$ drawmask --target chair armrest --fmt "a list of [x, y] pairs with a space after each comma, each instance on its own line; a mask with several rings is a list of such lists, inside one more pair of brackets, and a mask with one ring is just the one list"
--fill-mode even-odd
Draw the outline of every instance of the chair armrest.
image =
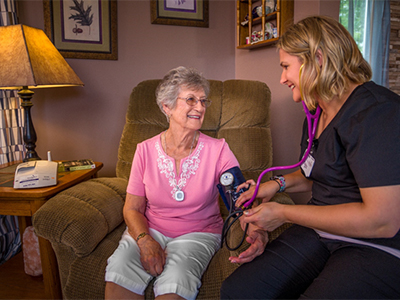
[[97, 178], [88, 180], [80, 183], [66, 190], [61, 192], [47, 201], [32, 217], [33, 224], [36, 234], [52, 242], [61, 243], [72, 248], [76, 255], [81, 257], [90, 254], [101, 240], [114, 229], [123, 221], [123, 208], [126, 192], [127, 180], [115, 177], [113, 178]]

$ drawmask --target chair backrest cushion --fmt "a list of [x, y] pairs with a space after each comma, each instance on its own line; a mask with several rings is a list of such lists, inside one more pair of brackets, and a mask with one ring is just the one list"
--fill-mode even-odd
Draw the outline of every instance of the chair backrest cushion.
[[[239, 161], [241, 169], [245, 178], [257, 180], [259, 174], [272, 165], [272, 146], [270, 126], [270, 110], [271, 94], [267, 85], [263, 82], [244, 80], [231, 80], [223, 81], [209, 80], [211, 88], [209, 98], [213, 104], [207, 109], [201, 132], [216, 138], [224, 138]], [[138, 84], [132, 91], [126, 116], [126, 122], [120, 142], [116, 172], [118, 177], [129, 179], [132, 160], [137, 144], [167, 129], [168, 125], [165, 115], [161, 112], [156, 102], [155, 92], [160, 80], [147, 80]], [[269, 174], [265, 175], [262, 181], [268, 180]]]

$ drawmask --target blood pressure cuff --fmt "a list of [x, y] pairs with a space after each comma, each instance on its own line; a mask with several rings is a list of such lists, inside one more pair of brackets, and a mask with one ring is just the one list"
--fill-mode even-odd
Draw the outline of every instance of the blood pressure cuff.
[[238, 186], [246, 181], [239, 167], [234, 167], [227, 170], [221, 175], [219, 184], [216, 185], [222, 198], [229, 212], [233, 208], [237, 199], [239, 198], [240, 194], [248, 189], [243, 188], [236, 192]]

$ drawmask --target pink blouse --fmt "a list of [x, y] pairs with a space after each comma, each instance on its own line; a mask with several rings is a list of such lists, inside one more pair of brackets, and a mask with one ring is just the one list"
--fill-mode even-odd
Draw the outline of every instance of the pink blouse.
[[[162, 147], [160, 134], [137, 145], [137, 149], [135, 153], [127, 189], [128, 193], [139, 196], [145, 196], [147, 200], [145, 215], [148, 220], [149, 227], [154, 229], [172, 238], [191, 232], [200, 232], [221, 233], [223, 223], [220, 213], [218, 198], [219, 194], [216, 186], [219, 182], [220, 175], [226, 170], [240, 165], [224, 139], [215, 139], [201, 133], [196, 147], [189, 156], [180, 161], [180, 175], [176, 174], [175, 160], [165, 153]], [[184, 194], [184, 201], [175, 200], [174, 195], [179, 188]]]

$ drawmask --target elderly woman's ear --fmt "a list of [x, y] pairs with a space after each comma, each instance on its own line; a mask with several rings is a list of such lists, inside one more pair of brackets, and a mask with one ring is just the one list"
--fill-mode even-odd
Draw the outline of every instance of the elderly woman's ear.
[[165, 113], [168, 117], [170, 117], [172, 113], [171, 114], [171, 109], [165, 104], [161, 105], [163, 106], [163, 109]]

